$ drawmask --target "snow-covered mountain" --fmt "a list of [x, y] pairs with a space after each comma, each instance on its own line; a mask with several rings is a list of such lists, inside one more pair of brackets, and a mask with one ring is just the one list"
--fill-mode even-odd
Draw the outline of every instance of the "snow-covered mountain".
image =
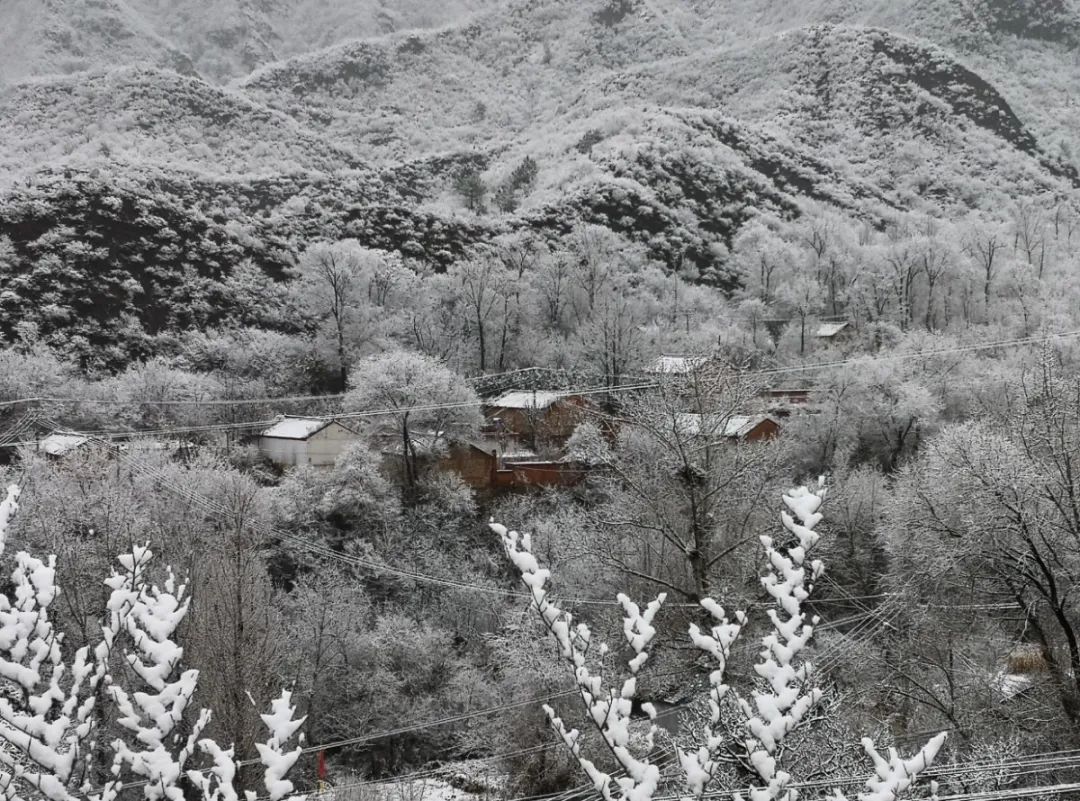
[[332, 45], [348, 38], [375, 36], [398, 30], [429, 28], [449, 24], [494, 5], [494, 0], [354, 0], [345, 4], [333, 0], [7, 0], [0, 12], [0, 83], [43, 74], [66, 73], [90, 68], [120, 65], [167, 66], [184, 71], [193, 71], [216, 83], [243, 74], [275, 59]]
[[[101, 199], [113, 183], [124, 196], [167, 199], [170, 210], [230, 218], [246, 237], [265, 236], [273, 219], [277, 254], [309, 239], [348, 235], [440, 264], [496, 232], [524, 228], [556, 234], [585, 219], [645, 243], [655, 258], [673, 268], [690, 264], [722, 284], [730, 280], [724, 254], [742, 223], [757, 210], [798, 217], [812, 200], [874, 224], [898, 210], [926, 211], [938, 217], [1005, 208], [1021, 197], [1080, 204], [1076, 163], [1080, 110], [1068, 88], [1080, 84], [1076, 47], [1080, 18], [1073, 0], [807, 0], [546, 0], [332, 3], [327, 0], [239, 0], [213, 5], [200, 0], [46, 0], [44, 15], [18, 0], [0, 6], [0, 32], [17, 45], [5, 53], [0, 105], [0, 186], [20, 186], [0, 202], [0, 223], [15, 232], [16, 251], [29, 259], [45, 227], [56, 241], [79, 237], [88, 219], [78, 191], [58, 188], [58, 182], [90, 180]], [[535, 163], [537, 178], [506, 207], [478, 216], [466, 209], [455, 179], [472, 170], [494, 196], [522, 163]], [[108, 208], [93, 218], [104, 237], [124, 221]], [[259, 261], [258, 249], [239, 246], [230, 252]]]

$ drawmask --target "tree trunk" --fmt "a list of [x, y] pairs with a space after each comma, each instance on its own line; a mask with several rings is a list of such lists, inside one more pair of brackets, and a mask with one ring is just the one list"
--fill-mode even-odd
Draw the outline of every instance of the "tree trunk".
[[487, 364], [486, 353], [486, 339], [484, 322], [478, 313], [477, 319], [478, 327], [479, 359], [479, 368], [481, 373], [485, 373]]
[[405, 471], [406, 484], [410, 487], [414, 486], [416, 482], [415, 461], [415, 453], [412, 445], [407, 422], [408, 414], [402, 416], [402, 430], [403, 460]]
[[704, 553], [699, 548], [694, 548], [686, 554], [691, 568], [694, 584], [695, 600], [699, 601], [710, 596], [710, 583], [708, 575], [708, 567], [707, 560]]

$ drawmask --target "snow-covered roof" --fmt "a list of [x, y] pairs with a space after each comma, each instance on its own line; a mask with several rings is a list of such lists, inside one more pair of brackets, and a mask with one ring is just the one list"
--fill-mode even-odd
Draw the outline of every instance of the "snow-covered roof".
[[849, 322], [832, 322], [820, 324], [814, 336], [821, 338], [829, 338], [834, 337], [849, 326]]
[[183, 442], [179, 440], [159, 440], [141, 437], [132, 440], [121, 446], [133, 449], [147, 450], [152, 451], [160, 451], [177, 450], [183, 447]]
[[526, 390], [524, 391], [509, 391], [498, 397], [486, 402], [487, 406], [502, 408], [525, 409], [546, 409], [569, 393], [547, 390]]
[[506, 461], [513, 461], [517, 462], [526, 461], [539, 461], [539, 456], [534, 450], [522, 447], [510, 447], [499, 453], [500, 458]]
[[37, 446], [39, 451], [51, 456], [62, 456], [80, 447], [89, 441], [89, 437], [77, 434], [51, 434], [40, 440]]
[[262, 437], [299, 440], [305, 440], [332, 423], [330, 420], [310, 418], [286, 417], [261, 433]]
[[[733, 415], [724, 420], [717, 416], [692, 413], [681, 413], [676, 416], [676, 425], [681, 432], [688, 435], [716, 435], [728, 438], [739, 438], [744, 437], [765, 421], [777, 422], [768, 415], [761, 414], [753, 415]], [[723, 427], [721, 432], [721, 422]]]
[[646, 368], [646, 372], [657, 374], [687, 374], [707, 364], [709, 358], [702, 356], [661, 355]]

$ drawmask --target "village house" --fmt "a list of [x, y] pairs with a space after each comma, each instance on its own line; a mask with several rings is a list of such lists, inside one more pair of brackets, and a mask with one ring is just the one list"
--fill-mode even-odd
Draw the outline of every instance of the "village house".
[[849, 323], [845, 321], [838, 322], [825, 322], [820, 324], [814, 333], [815, 338], [820, 342], [824, 344], [843, 344], [848, 342], [854, 334], [854, 327]]
[[813, 388], [803, 386], [799, 387], [791, 386], [789, 387], [772, 387], [762, 390], [759, 394], [759, 408], [767, 414], [775, 418], [789, 417], [792, 413], [811, 409], [813, 400]]
[[[446, 443], [445, 451], [433, 456], [432, 469], [438, 472], [456, 474], [469, 488], [479, 492], [493, 492], [550, 486], [569, 486], [579, 482], [585, 475], [580, 465], [560, 460], [543, 460], [533, 452], [513, 446], [509, 449], [502, 448], [495, 440], [452, 438]], [[405, 481], [400, 449], [383, 450], [382, 470], [396, 481]]]
[[360, 438], [356, 432], [333, 419], [307, 418], [286, 416], [260, 434], [258, 441], [258, 447], [261, 454], [274, 463], [283, 466], [332, 466], [344, 450]]
[[570, 393], [551, 390], [519, 390], [507, 392], [494, 399], [485, 402], [483, 407], [485, 435], [495, 438], [505, 445], [508, 440], [515, 440], [533, 450], [549, 445], [563, 445], [585, 417], [590, 405], [586, 398]]
[[448, 443], [445, 455], [440, 458], [436, 466], [439, 471], [456, 473], [466, 485], [475, 490], [483, 490], [491, 486], [493, 474], [498, 467], [498, 457], [494, 444], [475, 440], [454, 439]]
[[781, 430], [781, 424], [775, 419], [767, 414], [733, 415], [723, 419], [717, 415], [707, 415], [692, 413], [682, 413], [677, 416], [676, 423], [680, 431], [689, 436], [715, 437], [729, 440], [733, 442], [755, 442], [771, 440], [778, 436]]
[[709, 357], [703, 356], [669, 355], [660, 355], [645, 368], [645, 372], [652, 375], [679, 376], [688, 375], [708, 365], [713, 360]]

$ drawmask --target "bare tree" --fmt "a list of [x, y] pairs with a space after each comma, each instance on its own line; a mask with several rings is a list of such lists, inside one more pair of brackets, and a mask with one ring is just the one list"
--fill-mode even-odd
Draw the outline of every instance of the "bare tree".
[[572, 274], [574, 283], [584, 293], [585, 308], [579, 311], [579, 316], [591, 313], [601, 292], [614, 274], [619, 245], [614, 234], [601, 226], [584, 225], [575, 229], [569, 240], [569, 248], [576, 260]]
[[424, 448], [435, 448], [455, 432], [469, 432], [479, 426], [479, 399], [463, 378], [436, 360], [418, 353], [398, 350], [372, 357], [357, 364], [354, 370], [353, 385], [343, 402], [344, 410], [385, 412], [370, 418], [373, 426], [390, 430], [392, 426], [400, 437], [406, 480], [409, 486], [414, 486], [419, 478], [417, 437], [422, 438]]
[[809, 317], [817, 311], [822, 288], [816, 278], [808, 271], [796, 272], [784, 285], [778, 295], [778, 299], [789, 307], [799, 322], [799, 350], [800, 356], [805, 354], [807, 324]]
[[616, 288], [604, 292], [598, 300], [590, 318], [579, 328], [577, 334], [584, 358], [595, 370], [603, 375], [606, 387], [618, 387], [632, 366], [640, 360], [643, 346], [641, 328], [645, 318], [638, 305], [625, 293]]
[[755, 383], [740, 374], [703, 370], [691, 374], [685, 381], [662, 381], [656, 391], [628, 403], [620, 417], [622, 430], [618, 447], [609, 463], [605, 487], [608, 501], [589, 512], [598, 540], [593, 549], [599, 558], [631, 576], [672, 590], [693, 601], [709, 596], [719, 564], [753, 538], [752, 528], [760, 497], [771, 482], [774, 451], [768, 443], [739, 442], [735, 434], [739, 413], [759, 389]]
[[888, 270], [892, 293], [897, 305], [900, 325], [905, 331], [909, 326], [913, 317], [913, 302], [914, 282], [921, 268], [909, 231], [905, 227], [893, 226], [887, 232], [887, 246], [884, 253], [884, 262]]
[[[348, 384], [348, 369], [354, 354], [350, 352], [350, 329], [360, 320], [359, 313], [361, 291], [377, 305], [384, 303], [395, 280], [394, 275], [400, 276], [387, 261], [385, 254], [365, 249], [356, 240], [345, 240], [330, 244], [316, 244], [300, 255], [301, 286], [299, 290], [303, 302], [318, 316], [327, 318], [331, 325], [339, 371], [340, 388], [344, 390]], [[359, 336], [371, 336], [372, 331], [360, 331]]]
[[543, 302], [545, 321], [549, 327], [556, 328], [561, 325], [567, 300], [571, 276], [570, 255], [565, 251], [560, 251], [541, 260], [537, 270], [532, 276], [532, 280]]
[[461, 303], [462, 311], [466, 314], [471, 332], [476, 337], [478, 348], [478, 369], [482, 373], [489, 369], [492, 329], [502, 323], [505, 329], [505, 303], [511, 290], [511, 277], [502, 261], [491, 254], [482, 254], [476, 258], [457, 264], [450, 272], [456, 283]]
[[978, 266], [982, 282], [985, 315], [989, 318], [989, 313], [993, 283], [1000, 270], [1005, 242], [1004, 237], [998, 232], [992, 229], [977, 228], [970, 231], [964, 242], [964, 249]]
[[924, 326], [928, 331], [933, 329], [935, 305], [935, 291], [940, 280], [948, 275], [954, 263], [949, 247], [939, 234], [936, 224], [928, 220], [920, 238], [917, 260], [920, 270], [926, 281], [927, 293]]
[[1043, 210], [1028, 202], [1022, 202], [1017, 204], [1014, 214], [1013, 245], [1014, 252], [1022, 254], [1027, 263], [1035, 269], [1037, 277], [1042, 280], [1047, 253], [1046, 230], [1046, 220]]
[[959, 592], [986, 601], [1015, 601], [1023, 624], [1041, 646], [1063, 710], [1075, 729], [1080, 725], [1080, 624], [1075, 605], [1080, 567], [1080, 466], [1077, 462], [1077, 445], [1080, 441], [1080, 396], [1075, 378], [1059, 379], [1046, 360], [1034, 377], [1015, 394], [1013, 409], [999, 420], [955, 425], [932, 441], [925, 456], [904, 476], [890, 523], [891, 536], [899, 538], [901, 527], [907, 534], [894, 541], [897, 549], [917, 543], [918, 563], [913, 565], [906, 550], [898, 554], [897, 565], [922, 592]]
[[[216, 534], [208, 543], [208, 552], [197, 577], [199, 598], [192, 611], [192, 631], [189, 662], [201, 668], [201, 692], [215, 712], [209, 730], [218, 741], [232, 743], [236, 754], [244, 759], [257, 757], [255, 745], [263, 729], [259, 714], [276, 694], [274, 668], [279, 657], [277, 629], [272, 606], [266, 535], [270, 523], [259, 501], [259, 487], [248, 477], [233, 475], [224, 477], [209, 500], [222, 512], [215, 522]], [[253, 789], [258, 775], [248, 767], [237, 776], [240, 786]]]

